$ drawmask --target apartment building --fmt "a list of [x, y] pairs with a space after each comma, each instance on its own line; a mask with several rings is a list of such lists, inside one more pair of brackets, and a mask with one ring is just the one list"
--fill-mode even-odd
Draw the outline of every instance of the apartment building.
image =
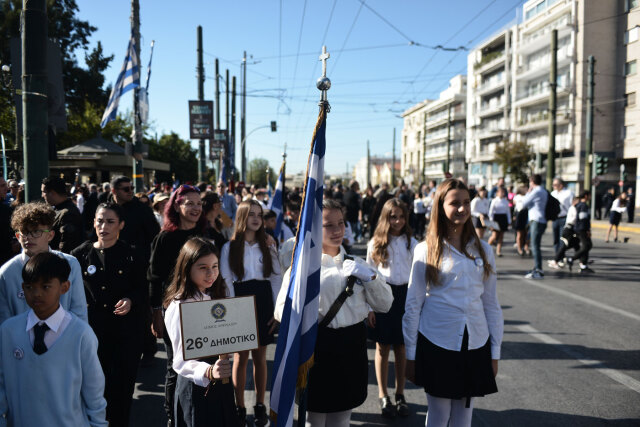
[[[505, 173], [495, 162], [494, 150], [501, 141], [523, 141], [528, 143], [536, 157], [531, 169], [544, 175], [547, 166], [551, 51], [551, 30], [557, 30], [557, 50], [555, 166], [556, 174], [576, 188], [582, 187], [585, 156], [587, 78], [588, 56], [593, 55], [596, 59], [594, 132], [593, 137], [595, 151], [614, 160], [622, 157], [621, 133], [624, 129], [619, 100], [625, 97], [621, 82], [622, 69], [618, 59], [622, 52], [618, 26], [624, 0], [529, 0], [523, 4], [520, 22], [497, 33], [472, 51], [468, 61], [469, 80], [467, 137], [469, 141], [466, 154], [469, 165], [469, 182], [477, 184], [489, 184]], [[615, 182], [620, 163], [613, 160], [608, 174], [599, 178], [604, 181]]]
[[[372, 156], [370, 159], [370, 169], [369, 174], [372, 186], [388, 184], [393, 188], [392, 181], [392, 164], [393, 162], [391, 157], [382, 157]], [[353, 171], [353, 177], [360, 185], [362, 191], [364, 191], [367, 185], [367, 158], [363, 156], [356, 164]], [[400, 178], [400, 161], [396, 160], [395, 169], [395, 176]]]
[[408, 183], [418, 183], [423, 181], [425, 138], [425, 123], [426, 109], [431, 100], [425, 100], [407, 109], [402, 115], [404, 122], [401, 137], [400, 157], [401, 163], [401, 177]]
[[[623, 140], [623, 162], [627, 176], [626, 183], [635, 183], [635, 194], [640, 188], [640, 175], [639, 171], [640, 147], [640, 108], [638, 96], [640, 92], [640, 76], [637, 69], [640, 56], [640, 0], [624, 0], [625, 13], [621, 18], [618, 37], [622, 38], [624, 45], [624, 54], [618, 64], [621, 68], [624, 76], [624, 121], [621, 136]], [[640, 201], [636, 195], [636, 206], [640, 206]]]
[[432, 180], [440, 181], [450, 174], [457, 177], [467, 175], [465, 160], [467, 82], [465, 75], [457, 75], [450, 80], [448, 88], [442, 92], [437, 100], [426, 100], [408, 109], [403, 113], [404, 125], [402, 132], [401, 157], [401, 167], [402, 175], [406, 182], [417, 183]]
[[468, 164], [468, 183], [483, 185], [488, 185], [496, 181], [503, 174], [494, 158], [495, 149], [500, 142], [511, 138], [511, 100], [513, 49], [515, 26], [500, 31], [490, 37], [473, 50], [468, 57], [468, 79], [467, 102], [466, 157]]

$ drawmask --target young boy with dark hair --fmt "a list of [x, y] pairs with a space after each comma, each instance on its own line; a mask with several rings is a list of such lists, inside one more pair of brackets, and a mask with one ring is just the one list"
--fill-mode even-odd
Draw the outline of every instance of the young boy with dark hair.
[[59, 300], [69, 289], [69, 276], [71, 269], [68, 262], [62, 256], [49, 252], [44, 252], [33, 255], [22, 268], [24, 298], [31, 309], [7, 320], [0, 327], [0, 427], [8, 425], [43, 426], [47, 425], [64, 426], [106, 426], [106, 402], [104, 398], [104, 377], [97, 355], [98, 341], [90, 326], [75, 315], [64, 310]]
[[50, 249], [49, 244], [54, 237], [55, 233], [52, 229], [55, 218], [55, 211], [48, 205], [44, 203], [29, 203], [20, 206], [14, 211], [11, 222], [11, 226], [14, 231], [23, 251], [4, 264], [0, 269], [0, 324], [9, 318], [29, 310], [21, 285], [22, 281], [22, 271], [23, 267], [30, 257], [43, 252], [50, 252], [64, 258], [70, 266], [70, 291], [62, 295], [60, 303], [65, 310], [72, 312], [84, 321], [88, 320], [86, 300], [80, 265], [74, 256]]

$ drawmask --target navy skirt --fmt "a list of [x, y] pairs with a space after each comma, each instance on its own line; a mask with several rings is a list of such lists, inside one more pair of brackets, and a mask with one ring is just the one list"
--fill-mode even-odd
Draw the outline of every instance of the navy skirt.
[[[236, 411], [234, 387], [231, 380], [226, 384], [219, 382], [211, 386], [207, 393], [207, 387], [198, 386], [185, 377], [178, 375], [175, 394], [174, 413], [175, 425], [181, 427], [207, 427], [211, 426], [230, 427], [235, 427], [239, 425]], [[205, 359], [206, 363], [214, 363], [217, 358]]]
[[402, 320], [405, 310], [405, 304], [408, 286], [407, 284], [401, 285], [392, 285], [387, 283], [387, 286], [390, 286], [393, 296], [393, 302], [390, 310], [386, 313], [375, 313], [376, 323], [374, 328], [368, 328], [368, 338], [380, 344], [391, 345], [404, 344], [404, 338], [402, 328]]
[[337, 329], [326, 327], [318, 327], [317, 337], [314, 355], [314, 364], [309, 372], [308, 387], [308, 410], [313, 412], [328, 413], [346, 411], [357, 407], [364, 403], [367, 396], [368, 374], [368, 362], [365, 325], [362, 321], [357, 324]]
[[435, 345], [419, 332], [416, 350], [415, 367], [416, 384], [422, 386], [426, 392], [433, 396], [451, 399], [459, 399], [482, 396], [498, 392], [493, 372], [491, 360], [490, 338], [482, 347], [472, 350], [468, 350], [468, 333], [465, 327], [461, 352], [448, 350]]
[[495, 214], [494, 216], [494, 220], [499, 226], [499, 230], [496, 231], [503, 231], [501, 232], [507, 231], [509, 223], [508, 224], [508, 219], [507, 214]]
[[613, 211], [614, 210], [610, 211], [610, 216], [609, 221], [611, 225], [613, 225], [618, 226], [621, 220], [622, 216], [621, 212]]
[[242, 282], [233, 282], [236, 297], [255, 295], [257, 326], [258, 326], [259, 346], [265, 346], [274, 343], [274, 333], [269, 334], [269, 329], [268, 322], [274, 317], [274, 307], [271, 284], [268, 280], [251, 280]]

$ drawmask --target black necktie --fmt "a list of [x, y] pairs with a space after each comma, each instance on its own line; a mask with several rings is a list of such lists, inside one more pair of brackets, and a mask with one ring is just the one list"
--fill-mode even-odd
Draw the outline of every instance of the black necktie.
[[33, 327], [34, 333], [34, 344], [33, 348], [35, 353], [39, 355], [44, 353], [48, 350], [44, 342], [44, 338], [46, 331], [50, 329], [45, 322], [41, 324], [37, 324]]

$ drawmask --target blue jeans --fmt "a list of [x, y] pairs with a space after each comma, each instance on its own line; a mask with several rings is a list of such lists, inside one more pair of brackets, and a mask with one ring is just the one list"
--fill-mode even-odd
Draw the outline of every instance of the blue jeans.
[[545, 231], [547, 226], [546, 222], [542, 223], [535, 221], [531, 221], [529, 224], [530, 233], [531, 237], [531, 249], [534, 259], [534, 269], [542, 270], [541, 239]]
[[553, 239], [554, 251], [557, 252], [560, 248], [560, 239], [566, 220], [566, 216], [564, 217], [560, 217], [554, 221], [553, 221], [552, 225], [553, 235]]

